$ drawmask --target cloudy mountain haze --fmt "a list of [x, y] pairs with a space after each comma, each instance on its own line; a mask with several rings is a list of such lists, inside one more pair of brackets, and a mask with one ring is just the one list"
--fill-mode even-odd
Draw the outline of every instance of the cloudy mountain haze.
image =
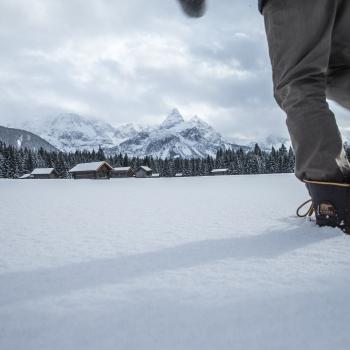
[[[191, 19], [184, 16], [177, 1], [151, 0], [147, 1], [135, 0], [122, 1], [66, 0], [5, 0], [0, 2], [0, 33], [1, 37], [0, 80], [0, 125], [15, 127], [19, 124], [48, 116], [70, 113], [89, 116], [107, 123], [115, 127], [121, 124], [160, 124], [172, 106], [177, 106], [184, 115], [198, 115], [220, 133], [235, 140], [260, 141], [270, 136], [287, 138], [284, 114], [278, 109], [272, 96], [271, 72], [264, 30], [263, 18], [257, 10], [256, 0], [234, 1], [227, 0], [209, 1], [206, 15], [199, 19]], [[341, 127], [350, 128], [348, 114], [338, 107], [336, 113]]]
[[[243, 136], [254, 140], [267, 134], [279, 134], [284, 132], [284, 118], [277, 109], [271, 96], [270, 72], [263, 30], [263, 21], [256, 9], [256, 1], [233, 2], [224, 0], [209, 2], [207, 14], [199, 20], [185, 18], [176, 0], [168, 1], [159, 0], [99, 1], [10, 0], [0, 2], [0, 19], [1, 51], [0, 66], [1, 82], [0, 125], [14, 126], [14, 121], [26, 121], [67, 112], [95, 117], [114, 126], [126, 123], [159, 124], [173, 106], [178, 106], [185, 115], [198, 115], [220, 132], [230, 137]], [[263, 119], [263, 123], [256, 122]]]

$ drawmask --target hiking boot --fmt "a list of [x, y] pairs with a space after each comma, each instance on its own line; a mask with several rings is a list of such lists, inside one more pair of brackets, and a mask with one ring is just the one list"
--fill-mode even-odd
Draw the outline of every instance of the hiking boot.
[[[298, 208], [297, 214], [301, 217], [311, 216], [314, 212], [316, 217], [316, 224], [320, 226], [324, 226], [337, 227], [347, 234], [350, 234], [350, 184], [342, 183], [337, 183], [314, 181], [304, 181], [311, 197], [310, 201], [306, 202]], [[305, 214], [301, 215], [299, 210], [308, 202], [312, 202], [310, 209]]]
[[179, 0], [183, 10], [188, 16], [193, 17], [199, 17], [203, 16], [206, 7], [205, 0]]

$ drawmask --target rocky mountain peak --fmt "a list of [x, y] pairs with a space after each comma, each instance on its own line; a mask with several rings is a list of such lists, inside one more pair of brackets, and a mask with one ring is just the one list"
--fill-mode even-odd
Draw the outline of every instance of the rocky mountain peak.
[[184, 122], [184, 119], [177, 108], [174, 108], [170, 113], [165, 119], [160, 126], [161, 128], [165, 128], [167, 129], [172, 127], [180, 123]]
[[204, 128], [210, 127], [209, 124], [208, 124], [196, 115], [190, 119], [189, 122], [190, 122], [195, 125], [201, 127], [206, 127]]
[[193, 116], [190, 120], [194, 122], [200, 123], [204, 123], [203, 122], [196, 114], [195, 116]]

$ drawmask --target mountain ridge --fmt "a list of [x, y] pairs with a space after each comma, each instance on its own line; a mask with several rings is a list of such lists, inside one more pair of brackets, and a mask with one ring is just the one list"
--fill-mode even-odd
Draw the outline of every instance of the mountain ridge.
[[101, 146], [108, 155], [119, 153], [140, 157], [149, 156], [164, 158], [172, 158], [181, 157], [185, 158], [204, 157], [208, 155], [215, 155], [218, 149], [236, 149], [240, 148], [249, 149], [249, 147], [236, 144], [225, 138], [197, 116], [185, 121], [178, 109], [174, 108], [159, 125], [151, 126], [146, 126], [130, 123], [115, 127], [105, 122], [71, 113], [61, 114], [54, 117], [23, 124], [23, 127], [39, 135], [59, 149], [66, 152], [73, 152], [77, 150], [88, 150], [97, 149]]
[[22, 129], [5, 127], [6, 126], [0, 126], [0, 141], [7, 145], [12, 146], [18, 148], [27, 148], [33, 150], [37, 150], [41, 148], [47, 151], [59, 151], [58, 149], [44, 139], [37, 135], [31, 132]]
[[[50, 117], [32, 120], [21, 125], [21, 128], [38, 135], [56, 148], [64, 152], [71, 152], [97, 149], [101, 146], [107, 155], [112, 155], [121, 153], [133, 157], [141, 157], [150, 156], [162, 158], [202, 158], [209, 155], [214, 156], [219, 149], [237, 149], [241, 148], [246, 151], [254, 148], [256, 142], [236, 142], [223, 136], [211, 126], [196, 115], [186, 121], [177, 108], [174, 108], [161, 123], [152, 126], [129, 123], [115, 127], [99, 119], [89, 118], [73, 113], [65, 113]], [[263, 151], [270, 151], [272, 146], [278, 147], [283, 143], [288, 147], [291, 143], [285, 138], [269, 136], [264, 142], [257, 142]]]

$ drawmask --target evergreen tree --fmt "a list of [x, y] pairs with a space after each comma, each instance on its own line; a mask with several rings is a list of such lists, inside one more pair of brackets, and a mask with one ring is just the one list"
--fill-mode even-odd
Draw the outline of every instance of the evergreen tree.
[[136, 157], [130, 158], [126, 155], [118, 154], [106, 157], [101, 147], [98, 151], [75, 151], [74, 153], [52, 152], [48, 152], [42, 149], [36, 151], [25, 149], [17, 149], [0, 142], [0, 177], [7, 178], [16, 178], [26, 173], [30, 173], [35, 167], [53, 167], [58, 171], [61, 176], [65, 178], [69, 177], [68, 171], [78, 163], [82, 163], [102, 160], [106, 160], [113, 166], [130, 166], [135, 170], [141, 165], [147, 165], [162, 176], [173, 176], [177, 173], [181, 173], [185, 176], [197, 176], [210, 175], [213, 168], [225, 168], [229, 169], [229, 174], [233, 175], [244, 174], [256, 174], [286, 172], [293, 172], [295, 164], [295, 157], [292, 149], [287, 150], [283, 144], [277, 151], [273, 146], [270, 152], [263, 152], [257, 144], [253, 150], [246, 152], [241, 149], [236, 151], [232, 150], [218, 150], [215, 157], [207, 156], [206, 158], [188, 159], [179, 158], [169, 159], [154, 158], [149, 156], [144, 158], [140, 158]]
[[96, 160], [99, 161], [105, 161], [106, 159], [103, 149], [101, 147], [100, 145], [98, 151], [96, 155]]

